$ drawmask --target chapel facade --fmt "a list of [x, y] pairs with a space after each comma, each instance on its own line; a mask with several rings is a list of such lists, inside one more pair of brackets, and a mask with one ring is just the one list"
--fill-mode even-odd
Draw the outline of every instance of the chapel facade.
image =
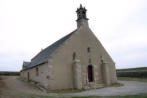
[[88, 23], [88, 19], [86, 15], [87, 10], [81, 5], [80, 6], [76, 11], [77, 15], [77, 29], [67, 35], [46, 48], [40, 52], [33, 58], [32, 58], [30, 62], [23, 62], [23, 68], [21, 71], [21, 77], [29, 81], [33, 81], [46, 88], [50, 90], [63, 89], [87, 89], [98, 88], [110, 85], [117, 82], [116, 71], [114, 62], [110, 56], [100, 42], [93, 33], [89, 27]]

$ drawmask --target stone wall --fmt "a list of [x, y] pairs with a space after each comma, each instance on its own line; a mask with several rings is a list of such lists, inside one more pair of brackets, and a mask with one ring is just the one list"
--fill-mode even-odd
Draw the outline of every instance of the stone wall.
[[[49, 76], [48, 71], [48, 63], [46, 63], [41, 65], [40, 65], [27, 70], [22, 71], [21, 73], [21, 77], [26, 78], [24, 79], [28, 80], [28, 72], [29, 74], [29, 80], [32, 81], [33, 81], [41, 85], [46, 88], [48, 88], [48, 74]], [[36, 73], [36, 68], [38, 68], [38, 76]]]
[[[101, 56], [103, 56], [103, 58], [106, 62], [110, 62], [110, 64], [108, 64], [108, 67], [109, 71], [105, 73], [110, 75], [108, 76], [110, 83], [111, 84], [117, 82], [116, 74], [115, 69], [115, 65], [113, 61], [104, 48], [99, 41], [91, 31], [88, 27], [81, 27], [61, 46], [60, 47], [53, 56], [53, 60], [51, 65], [53, 66], [52, 71], [53, 74], [51, 75], [54, 77], [51, 83], [52, 84], [53, 84], [51, 88], [56, 89], [65, 89], [74, 88], [73, 71], [73, 54], [75, 51], [76, 55], [76, 59], [79, 60], [80, 60], [82, 76], [82, 88], [97, 88], [95, 87], [99, 84], [104, 84], [103, 76], [102, 71]], [[87, 67], [89, 64], [93, 65], [94, 69], [94, 81], [90, 83], [88, 81]], [[87, 49], [89, 46], [91, 50], [89, 53], [87, 50]]]

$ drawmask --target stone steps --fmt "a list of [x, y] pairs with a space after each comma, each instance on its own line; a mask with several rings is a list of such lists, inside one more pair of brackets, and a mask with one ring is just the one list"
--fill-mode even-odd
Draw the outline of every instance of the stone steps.
[[105, 84], [101, 83], [97, 84], [93, 83], [88, 84], [90, 85], [84, 87], [84, 89], [94, 89], [101, 88], [105, 87]]

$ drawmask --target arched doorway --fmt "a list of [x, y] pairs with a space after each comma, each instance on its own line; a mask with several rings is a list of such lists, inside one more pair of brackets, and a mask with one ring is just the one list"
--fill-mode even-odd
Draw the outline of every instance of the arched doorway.
[[93, 70], [93, 66], [92, 65], [88, 65], [88, 69], [87, 67], [88, 73], [88, 80], [89, 82], [93, 82], [94, 81]]

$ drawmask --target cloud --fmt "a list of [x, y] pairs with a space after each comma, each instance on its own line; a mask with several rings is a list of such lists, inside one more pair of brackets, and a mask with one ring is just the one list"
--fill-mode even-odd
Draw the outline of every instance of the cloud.
[[147, 66], [147, 63], [144, 61], [146, 61], [147, 53], [146, 54], [144, 50], [144, 52], [140, 51], [139, 50], [138, 48], [138, 52], [132, 50], [132, 52], [126, 53], [123, 54], [125, 55], [117, 56], [116, 59], [117, 68], [127, 68], [136, 67], [140, 67]]
[[76, 29], [76, 13], [75, 11], [81, 2], [88, 10], [87, 15], [89, 19], [89, 23], [90, 27], [95, 34], [102, 43], [108, 52], [116, 62], [117, 68], [131, 67], [140, 66], [145, 66], [145, 61], [146, 54], [145, 54], [147, 39], [146, 41], [147, 31], [147, 15], [146, 11], [147, 9], [145, 0], [122, 0], [124, 1], [116, 0], [95, 0], [91, 1], [85, 0], [81, 1], [61, 0], [56, 0], [50, 1], [46, 0], [42, 1], [38, 0], [27, 0], [23, 1], [17, 0], [4, 0], [6, 2], [0, 1], [0, 43], [1, 46], [0, 51], [0, 70], [20, 70], [22, 65], [22, 60], [29, 60], [38, 53], [41, 49], [46, 47], [67, 34]]

